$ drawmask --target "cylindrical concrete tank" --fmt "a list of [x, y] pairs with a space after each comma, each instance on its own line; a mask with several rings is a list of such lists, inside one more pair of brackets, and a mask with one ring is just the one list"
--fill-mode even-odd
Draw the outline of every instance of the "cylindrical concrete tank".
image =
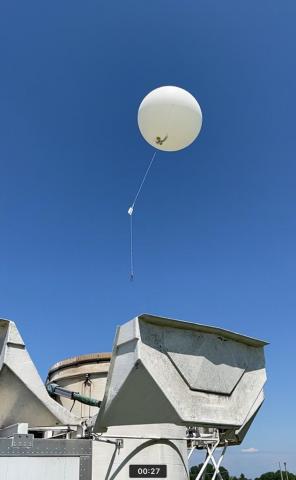
[[[100, 437], [102, 441], [94, 440], [93, 445], [93, 463], [92, 467], [93, 473], [92, 478], [97, 479], [104, 478], [120, 480], [125, 480], [130, 477], [130, 466], [141, 468], [147, 466], [161, 466], [166, 469], [167, 477], [171, 480], [188, 480], [188, 468], [186, 440], [175, 440], [177, 438], [185, 438], [186, 428], [174, 425], [159, 424], [157, 425], [129, 425], [109, 428], [107, 432]], [[101, 400], [103, 399], [111, 357], [111, 353], [92, 353], [94, 354], [81, 355], [61, 361], [52, 366], [48, 374], [48, 380], [57, 384], [64, 388]], [[76, 402], [73, 407], [73, 400], [61, 397], [56, 399], [66, 408], [84, 419], [88, 418], [98, 413], [98, 409]], [[122, 448], [116, 449], [115, 438], [123, 438]], [[174, 440], [163, 440], [170, 437]]]
[[[56, 383], [62, 387], [72, 391], [78, 392], [86, 396], [92, 397], [99, 400], [103, 399], [111, 357], [111, 353], [92, 353], [69, 358], [61, 361], [53, 365], [50, 369], [48, 375], [48, 381]], [[76, 401], [73, 407], [73, 400], [61, 397], [57, 399], [64, 407], [73, 412], [77, 416], [84, 418], [89, 418], [98, 412], [97, 408], [82, 404]]]
[[[144, 469], [151, 468], [155, 470], [159, 465], [166, 470], [166, 477], [157, 477], [173, 480], [188, 480], [187, 444], [185, 439], [186, 428], [174, 425], [161, 424], [153, 425], [131, 425], [111, 427], [98, 440], [94, 440], [93, 447], [92, 478], [115, 480], [125, 480], [130, 477], [130, 467]], [[96, 353], [83, 355], [60, 361], [51, 367], [48, 376], [49, 381], [59, 384], [61, 387], [101, 400], [103, 399], [111, 357], [111, 353]], [[99, 409], [75, 402], [74, 407], [71, 399], [61, 397], [57, 399], [63, 406], [84, 419], [89, 418], [97, 413]], [[121, 448], [116, 448], [115, 438], [124, 439]]]

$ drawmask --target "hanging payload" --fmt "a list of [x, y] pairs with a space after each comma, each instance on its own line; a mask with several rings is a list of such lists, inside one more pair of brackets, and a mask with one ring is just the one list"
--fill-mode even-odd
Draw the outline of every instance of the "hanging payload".
[[[175, 86], [164, 86], [151, 91], [143, 100], [140, 105], [138, 112], [138, 125], [141, 133], [144, 138], [150, 145], [159, 150], [170, 152], [177, 151], [187, 147], [196, 139], [201, 129], [202, 123], [202, 114], [201, 109], [197, 101], [190, 93], [183, 89]], [[136, 202], [144, 184], [147, 176], [156, 156], [156, 150], [155, 150], [141, 182], [132, 204], [128, 209], [128, 213], [130, 217], [130, 250], [131, 254], [130, 263], [130, 278], [132, 281], [134, 277], [133, 258], [133, 215]]]

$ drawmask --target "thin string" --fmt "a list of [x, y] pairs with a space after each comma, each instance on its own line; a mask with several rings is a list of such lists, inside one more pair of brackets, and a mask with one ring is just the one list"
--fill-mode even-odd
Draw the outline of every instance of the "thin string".
[[[132, 210], [130, 209], [134, 210], [135, 205], [139, 195], [141, 191], [147, 176], [152, 165], [154, 161], [157, 151], [155, 151], [150, 162], [148, 167], [145, 173], [140, 185], [133, 202], [130, 208], [129, 207], [129, 212]], [[134, 212], [131, 212], [130, 215]]]
[[144, 175], [133, 202], [131, 206], [129, 207], [128, 212], [128, 213], [130, 217], [130, 280], [133, 281], [134, 277], [134, 265], [133, 244], [133, 216], [135, 205], [145, 182], [148, 174], [150, 170], [155, 159], [155, 158], [157, 151], [155, 150], [147, 169]]
[[133, 256], [133, 216], [131, 213], [130, 218], [130, 281], [133, 281], [134, 277], [134, 273]]
[[[148, 174], [151, 168], [156, 156], [157, 150], [155, 150], [150, 162], [141, 182], [133, 202], [129, 208], [128, 213], [130, 217], [130, 281], [134, 281], [134, 263], [133, 242], [133, 215], [136, 202], [146, 180]], [[162, 138], [160, 136], [156, 136], [155, 143], [161, 145], [168, 139], [169, 133], [170, 128], [173, 117], [172, 112], [176, 104], [172, 103], [169, 110], [166, 121], [167, 127], [167, 131], [166, 135]]]

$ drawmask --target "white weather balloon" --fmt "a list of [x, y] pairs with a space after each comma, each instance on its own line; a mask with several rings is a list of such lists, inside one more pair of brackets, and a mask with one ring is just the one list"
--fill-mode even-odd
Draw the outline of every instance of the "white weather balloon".
[[202, 125], [202, 113], [199, 105], [195, 98], [188, 92], [181, 88], [173, 86], [163, 86], [152, 91], [145, 97], [140, 105], [138, 112], [138, 123], [140, 131], [143, 136], [148, 143], [158, 149], [165, 151], [175, 151], [180, 150], [188, 146], [195, 140], [199, 133]]

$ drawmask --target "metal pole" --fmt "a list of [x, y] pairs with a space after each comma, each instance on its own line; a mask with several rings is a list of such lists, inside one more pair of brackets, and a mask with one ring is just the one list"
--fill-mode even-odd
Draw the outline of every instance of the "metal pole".
[[225, 453], [228, 445], [228, 444], [227, 440], [223, 449], [217, 464], [214, 458], [213, 456], [213, 458], [214, 462], [213, 462], [215, 470], [214, 474], [212, 478], [212, 480], [215, 480], [217, 475], [218, 475], [219, 478], [223, 480], [219, 469]]
[[189, 461], [193, 453], [196, 448], [195, 446], [193, 447], [192, 447], [188, 455], [188, 461]]
[[281, 467], [281, 463], [279, 461], [279, 466], [280, 472], [281, 480], [283, 480], [283, 475]]
[[[210, 453], [210, 449], [209, 446], [207, 448], [209, 456], [210, 454], [212, 464], [213, 464], [215, 470], [213, 475], [212, 480], [215, 480], [217, 474], [219, 480], [223, 480], [222, 476], [219, 470], [219, 464], [218, 466], [214, 457], [214, 448]], [[220, 464], [226, 449], [226, 447], [224, 447], [222, 455], [222, 458], [220, 458]]]
[[[207, 472], [206, 474], [206, 469], [205, 469], [202, 475], [201, 480], [206, 480]], [[205, 460], [206, 460], [208, 456], [208, 452], [206, 452], [206, 455]]]
[[286, 476], [286, 480], [289, 480], [288, 474], [286, 466], [286, 462], [284, 462], [285, 472]]
[[205, 460], [203, 465], [201, 469], [196, 478], [196, 480], [200, 480], [203, 476], [203, 472], [204, 473], [207, 466], [212, 456], [213, 451], [214, 451], [217, 446], [219, 442], [217, 442], [215, 446], [211, 449], [212, 448], [207, 447], [207, 452]]

